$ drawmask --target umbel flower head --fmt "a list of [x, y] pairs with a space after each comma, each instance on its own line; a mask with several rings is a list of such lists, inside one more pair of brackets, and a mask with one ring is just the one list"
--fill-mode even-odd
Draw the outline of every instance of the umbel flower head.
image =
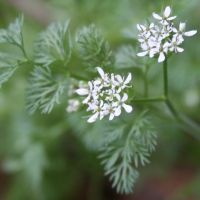
[[195, 30], [185, 32], [185, 29], [186, 23], [180, 22], [179, 27], [179, 29], [176, 29], [173, 24], [173, 19], [177, 18], [175, 17], [177, 16], [170, 16], [172, 10], [168, 5], [163, 12], [161, 16], [155, 13], [152, 14], [155, 19], [159, 20], [159, 25], [154, 25], [156, 24], [152, 23], [148, 26], [137, 24], [137, 27], [140, 32], [138, 35], [139, 37], [138, 41], [140, 42], [140, 46], [142, 50], [143, 51], [137, 54], [139, 56], [144, 56], [148, 55], [151, 58], [157, 56], [158, 58], [158, 62], [163, 62], [170, 54], [174, 53], [183, 52], [184, 50], [180, 45], [182, 44], [184, 40], [184, 36], [192, 36], [198, 32]]
[[115, 116], [119, 116], [121, 113], [122, 107], [126, 112], [130, 113], [132, 110], [132, 106], [128, 105], [125, 103], [128, 99], [128, 95], [124, 90], [131, 87], [130, 82], [132, 78], [131, 74], [130, 72], [126, 78], [119, 75], [104, 73], [103, 69], [99, 67], [96, 67], [97, 70], [100, 76], [100, 77], [88, 82], [88, 87], [86, 88], [80, 88], [76, 90], [76, 93], [80, 95], [87, 95], [87, 97], [82, 101], [83, 103], [88, 105], [87, 111], [92, 111], [93, 114], [91, 116], [87, 121], [87, 122], [91, 123], [95, 121], [99, 118], [101, 120], [104, 116], [109, 115], [109, 120], [112, 120]]

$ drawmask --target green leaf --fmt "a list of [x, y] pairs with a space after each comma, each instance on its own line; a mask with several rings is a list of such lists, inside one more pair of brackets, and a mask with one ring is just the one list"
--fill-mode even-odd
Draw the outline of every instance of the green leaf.
[[10, 24], [7, 29], [8, 30], [0, 29], [0, 43], [8, 42], [9, 43], [19, 46], [21, 48], [23, 48], [24, 44], [23, 46], [22, 28], [24, 18], [23, 15], [21, 15], [17, 18], [16, 18], [15, 22]]
[[[2, 85], [2, 84], [6, 82], [11, 77], [14, 72], [18, 67], [18, 65], [10, 68], [3, 69], [5, 70], [0, 69], [0, 89]], [[0, 64], [1, 66], [1, 62]]]
[[[35, 58], [35, 62], [39, 64], [48, 65], [49, 65], [55, 61], [59, 60], [63, 61], [65, 65], [68, 63], [71, 57], [72, 52], [80, 36], [80, 32], [78, 30], [76, 33], [73, 43], [68, 28], [70, 20], [67, 20], [64, 24], [59, 23], [61, 22], [53, 23], [44, 31], [40, 33], [34, 43], [35, 53], [36, 51]], [[66, 47], [65, 42], [67, 35], [67, 31], [68, 33], [68, 37], [67, 39], [68, 47]]]
[[5, 53], [0, 52], [0, 89], [2, 85], [2, 84], [6, 82], [12, 75], [17, 68], [18, 68], [19, 64], [19, 63], [23, 58], [16, 56]]
[[93, 24], [88, 27], [84, 27], [82, 31], [81, 30], [82, 33], [79, 42], [81, 46], [79, 53], [80, 53], [80, 57], [84, 60], [84, 65], [88, 67], [86, 68], [91, 71], [94, 71], [97, 66], [101, 67], [104, 69], [110, 70], [113, 67], [114, 59], [112, 51], [110, 50], [110, 46], [104, 39], [100, 34], [100, 30], [96, 29], [95, 25]]
[[110, 178], [113, 182], [113, 187], [116, 187], [118, 193], [124, 193], [129, 194], [133, 190], [133, 186], [139, 175], [138, 171], [134, 168], [134, 164], [137, 168], [140, 162], [144, 166], [145, 164], [150, 162], [149, 159], [150, 153], [155, 149], [156, 141], [155, 142], [156, 133], [153, 126], [146, 115], [147, 111], [145, 111], [140, 115], [138, 116], [133, 124], [124, 124], [124, 121], [117, 120], [103, 126], [100, 130], [102, 134], [105, 139], [105, 145], [101, 149], [101, 153], [98, 158], [102, 159], [101, 165], [103, 163], [105, 171], [105, 175], [110, 175]]
[[55, 103], [59, 104], [59, 98], [62, 93], [63, 93], [64, 87], [64, 81], [56, 82], [54, 80], [52, 76], [51, 71], [47, 66], [45, 67], [35, 66], [34, 71], [31, 73], [32, 77], [30, 79], [31, 88], [27, 89], [26, 96], [26, 110], [31, 114], [33, 114], [37, 108], [38, 108], [42, 109], [42, 113], [48, 113], [52, 110]]

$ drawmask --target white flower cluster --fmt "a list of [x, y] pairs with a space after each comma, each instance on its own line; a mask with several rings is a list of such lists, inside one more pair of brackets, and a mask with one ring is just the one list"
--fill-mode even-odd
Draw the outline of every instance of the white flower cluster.
[[96, 67], [97, 70], [101, 77], [94, 80], [88, 82], [88, 88], [83, 87], [76, 90], [76, 93], [80, 95], [87, 95], [87, 96], [83, 101], [83, 103], [88, 105], [87, 111], [92, 111], [93, 115], [86, 121], [90, 123], [95, 122], [98, 116], [100, 120], [105, 116], [109, 114], [110, 114], [109, 119], [110, 120], [112, 120], [115, 116], [119, 116], [121, 114], [121, 110], [122, 106], [124, 108], [126, 112], [130, 113], [132, 111], [132, 107], [124, 103], [128, 100], [128, 95], [123, 90], [132, 86], [126, 84], [129, 84], [132, 78], [131, 73], [129, 73], [126, 79], [123, 77], [119, 75], [109, 74], [104, 72], [100, 67]]
[[172, 20], [176, 18], [176, 16], [169, 17], [171, 13], [171, 9], [168, 5], [163, 12], [162, 16], [159, 15], [155, 13], [153, 13], [153, 17], [158, 20], [159, 20], [160, 25], [158, 26], [153, 23], [152, 23], [148, 26], [137, 24], [137, 27], [140, 32], [138, 36], [140, 37], [138, 40], [143, 51], [143, 52], [136, 54], [139, 56], [144, 56], [149, 55], [150, 59], [151, 58], [155, 56], [158, 56], [158, 62], [163, 62], [168, 54], [173, 52], [175, 53], [182, 52], [185, 50], [179, 46], [181, 45], [181, 44], [184, 40], [183, 36], [193, 36], [198, 31], [194, 30], [186, 32], [185, 33], [185, 28], [186, 24], [181, 22], [179, 25], [179, 29], [177, 30], [173, 25], [173, 24]]

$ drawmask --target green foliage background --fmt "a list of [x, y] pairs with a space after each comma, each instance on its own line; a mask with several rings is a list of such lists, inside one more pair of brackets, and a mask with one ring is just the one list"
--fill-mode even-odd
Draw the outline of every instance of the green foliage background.
[[[76, 115], [66, 113], [67, 102], [64, 95], [59, 104], [55, 106], [50, 114], [41, 114], [40, 110], [30, 116], [25, 109], [25, 91], [29, 86], [28, 78], [33, 68], [31, 63], [19, 67], [14, 73], [8, 82], [4, 83], [0, 91], [0, 146], [1, 168], [6, 174], [10, 174], [8, 188], [4, 194], [4, 199], [12, 200], [31, 199], [37, 200], [50, 199], [89, 199], [102, 200], [107, 198], [122, 198], [114, 193], [109, 197], [105, 184], [107, 179], [103, 176], [104, 172], [94, 146], [88, 145], [98, 140], [98, 135], [102, 125], [98, 122], [94, 125], [89, 127], [81, 117], [81, 113]], [[151, 12], [160, 12], [162, 7], [169, 5], [173, 7], [173, 11], [181, 22], [187, 21], [187, 30], [197, 29], [198, 33], [193, 37], [185, 39], [184, 46], [184, 52], [175, 56], [169, 60], [169, 85], [170, 97], [179, 111], [200, 124], [200, 48], [200, 38], [199, 34], [200, 30], [200, 4], [198, 0], [189, 1], [161, 0], [142, 0], [138, 1], [134, 0], [104, 0], [38, 0], [20, 1], [16, 3], [10, 0], [0, 2], [0, 27], [4, 29], [22, 13], [24, 13], [24, 22], [23, 31], [25, 39], [25, 48], [29, 58], [33, 58], [33, 46], [32, 42], [38, 36], [38, 32], [43, 31], [52, 22], [59, 21], [64, 22], [70, 18], [70, 31], [74, 35], [77, 30], [94, 23], [97, 28], [101, 29], [101, 33], [109, 43], [113, 51], [117, 52], [122, 45], [137, 45], [137, 36], [136, 23], [143, 23], [146, 18], [151, 18]], [[178, 128], [176, 124], [168, 119], [161, 118], [156, 110], [165, 108], [162, 103], [147, 104], [151, 107], [149, 114], [158, 134], [156, 150], [150, 158], [151, 164], [139, 168], [140, 176], [134, 187], [136, 192], [144, 186], [149, 177], [164, 176], [175, 166], [183, 166], [195, 168], [195, 177], [190, 183], [175, 194], [170, 199], [182, 196], [186, 198], [191, 196], [200, 197], [199, 189], [200, 185], [199, 175], [200, 157], [200, 148], [199, 141]], [[160, 64], [154, 64], [150, 69], [149, 73], [150, 93], [154, 95], [162, 94], [162, 73]], [[140, 94], [143, 89], [141, 85], [142, 73], [136, 68], [133, 77], [133, 84], [136, 89], [136, 94]], [[75, 53], [69, 65], [71, 70], [83, 73], [83, 65]], [[0, 44], [0, 52], [11, 52], [17, 56], [22, 56], [16, 48], [10, 45]], [[136, 102], [134, 108], [135, 116], [139, 115], [142, 105]]]

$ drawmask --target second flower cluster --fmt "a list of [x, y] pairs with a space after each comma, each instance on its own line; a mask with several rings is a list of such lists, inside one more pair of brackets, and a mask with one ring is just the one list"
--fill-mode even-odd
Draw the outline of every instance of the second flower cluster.
[[132, 106], [128, 105], [125, 103], [128, 99], [128, 94], [124, 92], [125, 87], [130, 89], [131, 85], [127, 85], [131, 82], [132, 77], [130, 72], [125, 80], [124, 76], [105, 73], [104, 73], [103, 69], [99, 67], [95, 67], [100, 75], [100, 77], [88, 82], [88, 88], [80, 88], [76, 90], [76, 93], [80, 95], [87, 95], [87, 96], [83, 101], [83, 103], [88, 105], [87, 111], [92, 111], [93, 114], [90, 117], [87, 121], [87, 122], [91, 123], [95, 121], [99, 118], [101, 120], [104, 116], [109, 115], [109, 120], [112, 120], [115, 116], [119, 116], [121, 113], [122, 106], [124, 108], [126, 112], [130, 113], [132, 110]]

